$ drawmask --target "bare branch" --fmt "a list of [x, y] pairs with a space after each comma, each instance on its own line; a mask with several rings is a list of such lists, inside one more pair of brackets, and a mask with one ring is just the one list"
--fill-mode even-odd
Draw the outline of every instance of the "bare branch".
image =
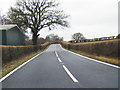
[[53, 29], [58, 26], [67, 27], [68, 27], [68, 21], [67, 23], [66, 18], [68, 18], [68, 16], [64, 14], [65, 13], [61, 10], [58, 10], [57, 8], [59, 5], [59, 3], [54, 2], [56, 1], [50, 0], [21, 0], [17, 2], [16, 7], [12, 7], [9, 12], [11, 12], [8, 15], [10, 20], [12, 23], [16, 23], [19, 27], [23, 29], [30, 28], [32, 32], [34, 37], [33, 37], [34, 39], [38, 37], [38, 32], [42, 29], [48, 27], [50, 31], [52, 29]]

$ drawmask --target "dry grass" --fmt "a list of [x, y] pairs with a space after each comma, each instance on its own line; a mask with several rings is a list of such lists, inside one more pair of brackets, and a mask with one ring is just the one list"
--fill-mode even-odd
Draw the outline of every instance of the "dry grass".
[[80, 54], [84, 56], [85, 56], [95, 59], [105, 62], [110, 63], [115, 65], [119, 65], [120, 67], [120, 60], [112, 58], [109, 58], [101, 56], [97, 56], [84, 53], [79, 51], [73, 50], [70, 49], [70, 51]]
[[102, 61], [117, 65], [119, 65], [120, 67], [120, 60], [118, 59], [119, 57], [118, 52], [120, 49], [119, 47], [118, 49], [118, 45], [120, 41], [120, 39], [118, 40], [111, 40], [101, 41], [91, 42], [77, 43], [73, 43], [61, 42], [61, 44], [64, 48], [76, 53], [92, 58]]
[[34, 45], [20, 46], [2, 46], [2, 57], [3, 55], [2, 60], [3, 61], [2, 64], [5, 64], [17, 59], [23, 56], [30, 54], [34, 52], [36, 52], [40, 50], [45, 49], [49, 44], [50, 43], [47, 43], [39, 45], [32, 46]]
[[85, 42], [74, 43], [66, 42], [67, 41], [62, 41], [63, 44], [69, 44], [76, 45], [89, 44], [101, 43], [106, 42], [106, 43], [109, 42], [113, 42], [120, 41], [120, 39], [113, 39], [115, 40], [110, 40], [98, 41]]
[[112, 40], [114, 41], [110, 40], [112, 41], [102, 42], [88, 43], [81, 44], [75, 45], [77, 44], [67, 44], [64, 42], [62, 43], [61, 41], [61, 45], [65, 48], [74, 50], [86, 53], [87, 54], [98, 56], [98, 57], [101, 56], [108, 58], [120, 58], [120, 55], [119, 57], [118, 52], [120, 49], [118, 46], [118, 45], [120, 42], [120, 40]]
[[[37, 52], [24, 56], [16, 60], [12, 61], [8, 63], [2, 67], [2, 72], [0, 72], [0, 78], [4, 76], [9, 73], [9, 72], [13, 70], [17, 67], [25, 62], [36, 55], [44, 51], [46, 49], [42, 49], [44, 50], [41, 50]], [[47, 46], [46, 50], [48, 48]]]
[[110, 40], [98, 41], [86, 42], [74, 43], [72, 44], [76, 45], [85, 44], [91, 44], [100, 43], [107, 42], [105, 43], [110, 42], [112, 42], [119, 41], [120, 39], [116, 39], [114, 40]]

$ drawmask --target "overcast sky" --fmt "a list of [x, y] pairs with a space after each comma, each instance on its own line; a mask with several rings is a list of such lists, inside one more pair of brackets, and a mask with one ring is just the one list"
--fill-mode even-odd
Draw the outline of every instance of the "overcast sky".
[[[71, 27], [67, 29], [68, 28], [63, 29], [59, 29], [50, 31], [43, 29], [45, 30], [40, 31], [40, 33], [41, 37], [45, 37], [47, 35], [52, 33], [57, 34], [62, 37], [64, 37], [64, 40], [71, 40], [73, 34], [79, 32], [83, 34], [86, 38], [94, 38], [101, 37], [112, 36], [116, 36], [118, 33], [118, 1], [120, 1], [120, 0], [56, 0], [61, 3], [60, 4], [61, 9], [63, 9], [66, 14], [70, 15], [69, 19]], [[16, 0], [0, 0], [0, 11], [2, 15], [6, 13], [10, 7], [14, 5]]]

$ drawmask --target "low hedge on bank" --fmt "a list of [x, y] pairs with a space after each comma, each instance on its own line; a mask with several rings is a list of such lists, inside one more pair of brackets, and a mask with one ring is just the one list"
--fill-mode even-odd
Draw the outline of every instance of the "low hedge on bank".
[[61, 42], [61, 45], [65, 48], [74, 50], [83, 52], [89, 54], [97, 56], [102, 56], [110, 58], [120, 59], [120, 56], [118, 51], [120, 51], [120, 48], [118, 47], [120, 43], [120, 40], [117, 40], [113, 41], [109, 41], [103, 42], [89, 43], [79, 44], [75, 44], [63, 42]]
[[42, 45], [32, 46], [34, 45], [24, 46], [1, 46], [2, 50], [2, 63], [3, 65], [13, 60], [15, 60], [23, 56], [33, 53], [46, 48], [50, 43], [46, 43]]

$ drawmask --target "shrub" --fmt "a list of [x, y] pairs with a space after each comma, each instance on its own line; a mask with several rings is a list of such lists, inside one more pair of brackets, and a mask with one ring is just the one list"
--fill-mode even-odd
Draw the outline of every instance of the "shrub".
[[2, 61], [3, 65], [13, 60], [19, 59], [18, 58], [23, 56], [26, 55], [30, 54], [39, 50], [45, 49], [50, 43], [46, 43], [46, 44], [34, 46], [30, 45], [31, 46], [1, 46], [2, 48]]
[[120, 48], [118, 48], [118, 44], [120, 43], [120, 40], [116, 40], [114, 41], [100, 42], [92, 43], [78, 44], [76, 46], [76, 44], [61, 42], [61, 43], [64, 48], [71, 49], [84, 52], [84, 53], [93, 54], [91, 55], [101, 56], [113, 58], [118, 59], [119, 58], [120, 60], [120, 56], [118, 55], [118, 51], [120, 51]]

